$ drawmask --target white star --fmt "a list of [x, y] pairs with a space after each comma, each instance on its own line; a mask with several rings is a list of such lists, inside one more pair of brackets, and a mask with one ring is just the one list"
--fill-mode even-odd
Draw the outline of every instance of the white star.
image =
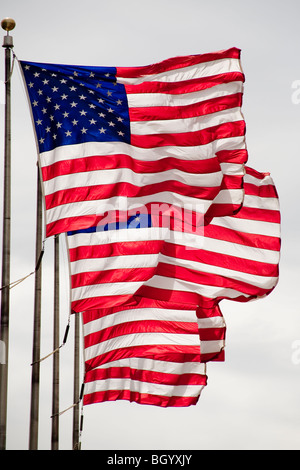
[[71, 106], [72, 108], [77, 106], [78, 103], [75, 103], [74, 100], [71, 104]]
[[86, 96], [82, 95], [81, 95], [78, 97], [82, 100], [85, 100], [86, 98]]
[[55, 139], [56, 141], [57, 136], [55, 133], [53, 136], [54, 141]]
[[31, 89], [34, 85], [31, 81], [28, 85]]
[[49, 102], [51, 102], [51, 97], [46, 97], [46, 101]]
[[34, 77], [37, 77], [35, 78], [39, 77], [40, 73], [36, 72], [34, 73]]
[[104, 119], [105, 115], [104, 113], [103, 113], [98, 113], [99, 117], [103, 117]]
[[54, 106], [55, 110], [59, 110], [60, 109], [60, 105], [57, 104]]
[[45, 108], [42, 109], [43, 114], [46, 114], [47, 113], [47, 109]]
[[91, 109], [95, 109], [97, 107], [93, 104], [89, 104], [89, 106]]
[[59, 123], [56, 124], [57, 128], [61, 128], [62, 127], [62, 123], [57, 122]]
[[38, 101], [34, 100], [36, 101], [33, 101], [33, 105], [34, 107], [38, 106]]
[[91, 125], [94, 124], [96, 124], [96, 121], [93, 119], [92, 119], [89, 121]]
[[100, 103], [104, 103], [104, 100], [101, 98], [99, 98], [98, 101]]
[[48, 134], [51, 130], [51, 129], [49, 126], [45, 129]]
[[122, 131], [118, 131], [118, 135], [123, 136], [124, 136], [124, 133]]
[[81, 110], [80, 113], [81, 116], [85, 116], [87, 113], [87, 111], [83, 110]]
[[71, 136], [72, 132], [72, 131], [67, 130], [69, 131], [65, 132], [65, 133], [67, 137], [70, 136]]
[[64, 94], [62, 95], [61, 96], [62, 100], [63, 100], [67, 99], [68, 95]]
[[54, 86], [52, 89], [53, 92], [57, 92], [58, 91], [58, 87]]
[[90, 78], [93, 78], [95, 75], [92, 71], [90, 74]]
[[118, 117], [117, 119], [119, 122], [123, 122], [124, 119], [122, 117]]
[[63, 84], [66, 84], [68, 82], [64, 79], [62, 79], [59, 81]]
[[110, 127], [114, 127], [116, 125], [112, 122], [110, 122], [108, 123]]
[[70, 89], [70, 91], [76, 91], [77, 88], [75, 86], [71, 86]]
[[49, 80], [45, 79], [43, 81], [44, 86], [45, 84], [46, 86], [49, 82]]
[[36, 122], [37, 125], [41, 125], [42, 124], [42, 120], [38, 119]]
[[107, 95], [108, 97], [112, 96], [112, 92], [111, 91], [107, 91]]
[[69, 113], [68, 112], [64, 112], [63, 115], [66, 119], [69, 115]]
[[106, 131], [107, 130], [102, 127], [103, 128], [99, 129], [100, 133], [102, 134], [106, 132]]
[[43, 91], [42, 90], [38, 90], [38, 94], [41, 95], [43, 94]]
[[111, 107], [110, 109], [109, 107], [108, 112], [113, 113], [114, 111]]
[[73, 125], [77, 125], [78, 124], [78, 120], [75, 120], [75, 118], [72, 122]]
[[117, 105], [122, 105], [122, 102], [119, 98], [117, 101]]
[[40, 144], [43, 144], [45, 140], [46, 139], [42, 138], [39, 140]]
[[82, 134], [86, 134], [87, 130], [88, 129], [82, 128], [81, 130]]

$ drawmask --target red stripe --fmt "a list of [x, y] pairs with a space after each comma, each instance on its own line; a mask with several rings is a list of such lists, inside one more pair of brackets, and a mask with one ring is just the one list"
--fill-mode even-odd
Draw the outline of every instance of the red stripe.
[[148, 254], [155, 254], [160, 252], [162, 245], [165, 241], [160, 241], [153, 240], [149, 241], [145, 241], [127, 242], [117, 243], [113, 243], [101, 245], [95, 245], [79, 246], [75, 248], [71, 248], [69, 251], [70, 262], [76, 261], [81, 259], [96, 258], [105, 258], [109, 257], [127, 255]]
[[83, 403], [85, 405], [104, 402], [108, 401], [125, 400], [141, 404], [161, 406], [162, 407], [185, 407], [198, 404], [199, 397], [179, 397], [175, 396], [171, 397], [166, 397], [142, 393], [134, 392], [127, 390], [114, 391], [110, 390], [111, 391], [99, 392], [95, 392], [91, 394], [84, 396]]
[[231, 58], [236, 59], [240, 59], [240, 49], [232, 48], [227, 50], [218, 52], [186, 56], [178, 57], [171, 58], [152, 65], [133, 67], [117, 67], [117, 71], [116, 76], [126, 78], [135, 78], [140, 77], [144, 75], [159, 74], [159, 73], [199, 64], [212, 61]]
[[205, 174], [220, 171], [219, 163], [220, 159], [215, 157], [202, 160], [182, 160], [170, 157], [152, 161], [142, 161], [134, 159], [128, 155], [118, 154], [119, 155], [85, 157], [57, 162], [51, 165], [42, 168], [43, 181], [47, 181], [59, 176], [70, 174], [81, 173], [102, 170], [106, 170], [120, 168], [129, 168], [135, 173], [159, 173], [164, 171], [177, 169], [188, 173]]
[[131, 145], [142, 148], [150, 148], [168, 146], [190, 146], [205, 145], [219, 139], [223, 139], [232, 137], [243, 136], [245, 133], [245, 122], [243, 121], [228, 122], [202, 130], [191, 132], [172, 134], [131, 135]]
[[212, 224], [205, 226], [205, 237], [209, 238], [222, 240], [227, 241], [233, 243], [264, 249], [269, 249], [275, 251], [280, 251], [280, 239], [276, 237], [258, 234], [251, 234], [216, 225]]
[[219, 85], [237, 81], [244, 82], [245, 78], [244, 74], [240, 72], [229, 72], [211, 76], [198, 78], [177, 82], [146, 81], [142, 83], [133, 85], [127, 84], [124, 85], [127, 94], [150, 93], [181, 94], [196, 92]]
[[235, 215], [235, 218], [240, 219], [256, 220], [257, 221], [268, 222], [278, 224], [280, 224], [280, 211], [278, 210], [262, 209], [256, 207], [252, 208], [253, 207], [247, 207], [243, 206], [241, 210]]
[[275, 188], [272, 184], [264, 185], [257, 186], [256, 184], [244, 183], [244, 187], [246, 195], [253, 195], [261, 197], [278, 198], [277, 192]]
[[123, 182], [112, 184], [80, 187], [61, 190], [45, 196], [46, 209], [48, 210], [61, 205], [85, 201], [92, 201], [111, 198], [116, 196], [137, 197], [152, 195], [162, 192], [170, 192], [200, 199], [212, 200], [219, 193], [219, 186], [212, 187], [192, 186], [176, 181], [168, 180], [163, 182], [151, 184], [144, 186], [135, 186], [131, 183]]
[[[200, 361], [200, 341], [199, 346], [175, 345], [170, 345], [162, 344], [154, 345], [134, 346], [116, 349], [97, 356], [85, 362], [86, 366], [86, 372], [109, 362], [132, 357], [149, 358], [151, 359], [171, 361], [173, 357], [176, 358], [180, 355], [186, 355], [197, 356]], [[173, 362], [177, 362], [175, 358]]]
[[[197, 323], [187, 322], [168, 321], [150, 320], [144, 320], [140, 321], [135, 321], [118, 324], [98, 331], [97, 332], [86, 335], [84, 339], [85, 348], [92, 346], [116, 337], [142, 333], [150, 333], [157, 334], [161, 333], [168, 334], [192, 334], [194, 335], [198, 333]], [[163, 344], [164, 339], [164, 335], [157, 335], [158, 344]]]
[[241, 106], [242, 102], [242, 93], [237, 93], [239, 94], [228, 95], [183, 106], [175, 106], [143, 107], [129, 108], [130, 121], [153, 121], [158, 120], [179, 119], [192, 118], [198, 116], [202, 116]]
[[100, 369], [94, 369], [88, 372], [85, 378], [85, 383], [101, 380], [114, 379], [130, 379], [135, 381], [153, 383], [157, 383], [163, 385], [204, 385], [206, 382], [206, 376], [201, 374], [191, 373], [174, 374], [148, 370], [136, 369], [126, 366], [116, 367], [112, 366], [112, 367]]
[[206, 285], [229, 289], [233, 289], [244, 294], [251, 295], [263, 295], [270, 291], [245, 282], [233, 279], [228, 277], [194, 270], [195, 269], [186, 268], [173, 265], [169, 265], [165, 263], [159, 263], [156, 270], [155, 274], [165, 277], [169, 277], [175, 279], [182, 280], [200, 285]]
[[73, 289], [79, 287], [100, 284], [104, 283], [127, 282], [137, 282], [146, 281], [150, 279], [155, 273], [156, 267], [148, 267], [146, 268], [131, 268], [115, 269], [102, 271], [78, 273], [71, 276], [71, 284]]
[[223, 268], [251, 274], [258, 274], [262, 276], [274, 276], [278, 275], [278, 265], [253, 260], [206, 250], [202, 249], [198, 250], [191, 250], [181, 245], [177, 245], [169, 243], [164, 243], [161, 248], [161, 253], [169, 257], [180, 259], [193, 261], [209, 265], [218, 266]]

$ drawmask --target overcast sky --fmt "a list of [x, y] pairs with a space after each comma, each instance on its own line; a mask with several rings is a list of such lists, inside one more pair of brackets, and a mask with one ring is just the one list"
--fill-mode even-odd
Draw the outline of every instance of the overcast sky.
[[[123, 401], [86, 406], [84, 410], [82, 449], [300, 449], [300, 314], [298, 300], [300, 273], [299, 226], [300, 116], [300, 43], [299, 23], [300, 5], [298, 0], [275, 1], [267, 0], [235, 0], [202, 2], [198, 0], [116, 0], [108, 2], [101, 0], [53, 0], [49, 2], [33, 0], [9, 0], [1, 10], [2, 18], [12, 16], [17, 24], [13, 32], [15, 53], [20, 60], [88, 65], [121, 66], [147, 65], [173, 56], [211, 52], [235, 46], [242, 50], [242, 65], [246, 78], [242, 108], [247, 127], [246, 140], [249, 153], [248, 165], [259, 171], [270, 171], [279, 194], [282, 214], [282, 249], [279, 284], [269, 298], [246, 304], [223, 302], [221, 306], [227, 325], [226, 358], [224, 363], [208, 364], [208, 383], [197, 405], [189, 408], [169, 409], [133, 404]], [[34, 269], [35, 245], [36, 148], [29, 110], [19, 70], [16, 65], [12, 79], [12, 223], [11, 280], [19, 279]], [[29, 429], [34, 276], [11, 290], [9, 382], [7, 449], [28, 449]], [[45, 243], [46, 251], [43, 262], [42, 356], [52, 351], [53, 263], [53, 239]], [[51, 406], [52, 358], [41, 363], [39, 449], [51, 449]], [[61, 350], [61, 386], [60, 409], [65, 409], [73, 403], [73, 320], [68, 342]], [[61, 262], [61, 338], [68, 320], [68, 270], [67, 257], [62, 245]], [[72, 411], [68, 411], [60, 419], [60, 449], [72, 449]], [[1, 128], [3, 133], [4, 99], [0, 94]], [[0, 80], [4, 81], [4, 48], [0, 65]], [[3, 182], [3, 168], [0, 164], [0, 177]]]

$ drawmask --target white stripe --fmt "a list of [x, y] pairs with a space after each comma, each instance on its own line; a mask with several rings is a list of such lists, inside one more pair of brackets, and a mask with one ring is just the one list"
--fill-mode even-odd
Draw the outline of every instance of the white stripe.
[[[222, 287], [205, 285], [201, 285], [191, 282], [155, 275], [155, 276], [148, 281], [144, 282], [109, 283], [73, 288], [72, 291], [72, 301], [94, 298], [95, 297], [115, 296], [122, 295], [134, 295], [142, 285], [153, 287], [165, 290], [176, 290], [186, 292], [193, 292], [208, 298], [224, 297], [235, 298], [242, 294], [235, 289], [231, 289]], [[244, 297], [248, 298], [250, 295], [242, 293]]]
[[[138, 198], [134, 197], [118, 196], [107, 199], [86, 201], [61, 205], [47, 210], [47, 223], [66, 218], [88, 215], [100, 215], [110, 211], [131, 211], [136, 208], [153, 202], [172, 204], [179, 207], [193, 207], [198, 213], [204, 213], [210, 206], [213, 201], [184, 196], [176, 193], [166, 192], [159, 192], [152, 195], [139, 197]], [[223, 197], [224, 203], [233, 203], [229, 194], [227, 200]], [[199, 210], [201, 206], [204, 210]]]
[[146, 382], [136, 381], [129, 378], [127, 379], [119, 379], [110, 378], [103, 380], [97, 380], [87, 384], [86, 393], [84, 394], [110, 390], [129, 390], [132, 392], [136, 392], [151, 395], [156, 395], [172, 397], [197, 397], [201, 392], [204, 386], [205, 385], [175, 385], [157, 384], [150, 382]]
[[178, 94], [166, 93], [142, 93], [132, 94], [128, 93], [127, 97], [129, 108], [138, 107], [172, 106], [183, 106], [217, 98], [243, 92], [243, 83], [238, 81], [234, 82], [225, 83], [202, 90], [194, 92]]
[[211, 114], [189, 118], [143, 121], [132, 121], [130, 125], [132, 135], [149, 135], [156, 134], [156, 135], [168, 133], [177, 133], [201, 131], [214, 126], [220, 125], [224, 123], [239, 121], [243, 120], [241, 112], [239, 107], [228, 109]]
[[[58, 147], [53, 150], [41, 153], [40, 158], [42, 167], [51, 165], [57, 162], [98, 155], [116, 155], [121, 154], [128, 155], [135, 159], [145, 161], [156, 161], [164, 158], [171, 157], [186, 160], [203, 160], [211, 158], [214, 154], [212, 147], [213, 143], [202, 145], [188, 147], [182, 146], [167, 146], [148, 149], [138, 148], [122, 142], [89, 142], [85, 143]], [[227, 138], [218, 140], [218, 150], [229, 149], [246, 149], [244, 136], [236, 136], [238, 137]]]
[[84, 324], [83, 327], [84, 336], [107, 328], [113, 326], [128, 322], [139, 321], [152, 320], [173, 322], [196, 323], [197, 321], [196, 312], [192, 310], [176, 310], [165, 308], [167, 309], [145, 308], [139, 308], [137, 309], [131, 309], [119, 311], [96, 319]]
[[200, 329], [221, 328], [225, 328], [226, 326], [225, 322], [224, 317], [220, 316], [213, 316], [215, 317], [201, 318], [197, 318], [197, 322], [199, 330]]
[[148, 358], [139, 358], [131, 357], [129, 358], [123, 358], [119, 360], [115, 361], [108, 362], [100, 366], [95, 368], [95, 370], [99, 370], [111, 368], [116, 367], [129, 367], [133, 369], [142, 370], [146, 370], [159, 372], [167, 374], [174, 374], [179, 375], [188, 373], [191, 374], [197, 374], [204, 375], [206, 372], [206, 365], [202, 363], [196, 362], [184, 362], [180, 363], [168, 361], [153, 360]]
[[155, 254], [127, 255], [108, 257], [109, 258], [91, 258], [79, 260], [71, 263], [71, 275], [75, 274], [87, 272], [99, 272], [107, 270], [118, 270], [127, 269], [155, 267], [158, 263], [159, 253]]
[[127, 334], [98, 343], [89, 347], [85, 348], [85, 354], [86, 360], [90, 360], [105, 353], [123, 348], [128, 348], [138, 346], [165, 345], [194, 346], [200, 349], [199, 334], [179, 334], [163, 333], [151, 332], [149, 333], [141, 333]]
[[220, 352], [225, 346], [225, 341], [223, 340], [214, 340], [212, 341], [202, 341], [200, 342], [200, 346], [201, 354], [205, 354], [214, 353]]
[[222, 180], [222, 171], [213, 173], [201, 174], [189, 173], [176, 169], [168, 170], [157, 173], [136, 173], [128, 168], [118, 168], [116, 169], [91, 171], [58, 176], [55, 178], [44, 183], [45, 192], [47, 195], [62, 190], [73, 188], [94, 186], [95, 185], [104, 185], [115, 184], [121, 182], [125, 182], [138, 187], [142, 187], [153, 184], [160, 183], [164, 183], [170, 181], [177, 181], [190, 186], [207, 187], [216, 187], [220, 185]]
[[144, 75], [142, 77], [134, 78], [125, 78], [117, 75], [117, 82], [125, 84], [138, 84], [147, 81], [176, 82], [205, 77], [232, 72], [242, 72], [241, 67], [240, 60], [231, 58], [223, 58], [213, 61], [206, 62], [163, 72], [158, 74]]
[[[161, 255], [159, 261], [160, 262], [164, 262], [168, 264], [189, 269], [192, 269], [200, 273], [208, 273], [223, 276], [231, 279], [240, 281], [262, 288], [267, 289], [271, 288], [275, 285], [277, 281], [277, 277], [269, 277], [262, 275], [256, 275], [230, 269], [189, 260], [184, 260], [180, 258], [173, 258]], [[241, 258], [241, 268], [243, 261]], [[259, 267], [257, 267], [257, 271], [259, 271]]]

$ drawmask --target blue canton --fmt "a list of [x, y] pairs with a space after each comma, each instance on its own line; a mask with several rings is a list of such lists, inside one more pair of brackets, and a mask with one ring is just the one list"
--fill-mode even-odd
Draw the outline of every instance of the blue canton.
[[116, 83], [116, 69], [112, 67], [91, 67], [37, 63], [20, 61], [28, 90], [40, 153], [51, 150], [59, 146], [95, 141], [96, 142], [118, 141], [130, 143], [130, 124], [127, 98], [124, 85]]

